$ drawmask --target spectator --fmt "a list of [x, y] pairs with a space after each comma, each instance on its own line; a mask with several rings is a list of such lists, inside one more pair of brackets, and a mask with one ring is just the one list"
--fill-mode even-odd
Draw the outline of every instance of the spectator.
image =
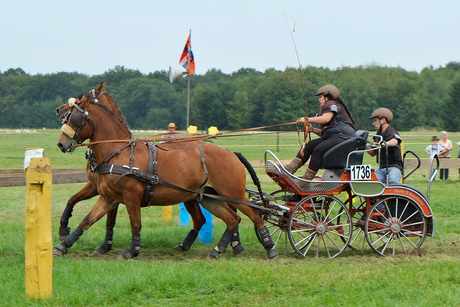
[[[425, 152], [429, 154], [431, 160], [436, 154], [439, 156], [443, 150], [442, 146], [438, 144], [439, 138], [438, 140], [437, 136], [433, 136], [431, 140], [432, 141], [432, 145], [430, 145], [425, 148]], [[430, 178], [431, 177], [434, 171], [434, 169], [432, 169], [430, 174]], [[435, 179], [434, 177], [433, 180]]]
[[[446, 131], [442, 131], [440, 132], [441, 136], [441, 139], [438, 144], [443, 148], [443, 150], [440, 154], [439, 157], [445, 159], [451, 158], [450, 157], [453, 146], [452, 147], [452, 142], [447, 139], [448, 135]], [[448, 180], [449, 174], [449, 170], [450, 169], [446, 168], [440, 170], [440, 180]]]
[[[162, 138], [177, 138], [182, 136], [180, 134], [176, 134], [175, 131], [177, 127], [176, 127], [175, 123], [169, 123], [168, 127], [167, 125], [168, 131], [168, 133], [163, 135], [162, 134]], [[168, 141], [161, 141], [160, 144], [166, 142], [171, 140], [166, 140]]]
[[[460, 160], [460, 150], [459, 148], [458, 157]], [[460, 142], [455, 143], [460, 147]], [[459, 169], [459, 179], [460, 177], [460, 167]]]

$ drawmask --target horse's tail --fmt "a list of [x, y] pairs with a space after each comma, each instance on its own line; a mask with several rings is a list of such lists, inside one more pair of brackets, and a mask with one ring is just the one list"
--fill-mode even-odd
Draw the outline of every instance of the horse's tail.
[[264, 199], [263, 194], [261, 187], [260, 181], [253, 167], [249, 162], [242, 154], [238, 152], [234, 152], [234, 153], [239, 159], [244, 166], [245, 166], [249, 173], [251, 177], [253, 182], [257, 187], [257, 188], [262, 201]]

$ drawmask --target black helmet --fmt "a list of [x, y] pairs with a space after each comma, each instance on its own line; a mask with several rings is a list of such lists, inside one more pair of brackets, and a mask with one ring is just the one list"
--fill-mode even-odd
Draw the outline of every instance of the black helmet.
[[315, 96], [324, 95], [330, 95], [335, 99], [339, 97], [340, 93], [337, 87], [333, 85], [329, 84], [328, 84], [320, 87], [315, 95]]
[[386, 118], [387, 122], [390, 123], [393, 119], [393, 113], [387, 108], [379, 108], [375, 110], [371, 113], [370, 119], [377, 118], [381, 119], [382, 118]]

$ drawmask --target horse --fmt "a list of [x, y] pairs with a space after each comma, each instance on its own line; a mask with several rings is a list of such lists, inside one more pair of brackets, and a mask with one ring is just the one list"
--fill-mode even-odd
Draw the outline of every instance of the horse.
[[[70, 233], [69, 220], [72, 215], [74, 206], [79, 202], [93, 197], [99, 195], [97, 188], [97, 173], [93, 172], [91, 169], [97, 161], [88, 149], [86, 156], [88, 162], [86, 166], [86, 171], [89, 182], [78, 192], [69, 199], [60, 220], [59, 235], [60, 240], [65, 240]], [[193, 227], [189, 232], [183, 242], [173, 247], [173, 249], [180, 252], [189, 250], [196, 239], [200, 230], [204, 224], [206, 220], [199, 205], [195, 202], [185, 202], [184, 206], [191, 216], [193, 223]], [[98, 102], [106, 106], [120, 121], [125, 122], [122, 114], [116, 103], [111, 96], [105, 91], [106, 83], [102, 81], [99, 86], [89, 92], [93, 99], [97, 99]], [[108, 211], [107, 215], [106, 230], [106, 235], [103, 244], [95, 248], [93, 254], [105, 254], [112, 250], [113, 240], [113, 230], [117, 215], [118, 205], [113, 209]], [[81, 99], [84, 93], [81, 93], [77, 99], [71, 97], [68, 102], [56, 108], [56, 119], [63, 121], [73, 105]], [[238, 230], [232, 235], [231, 244], [234, 254], [242, 254], [245, 252], [240, 240]], [[187, 146], [190, 141], [185, 142], [167, 142], [162, 144], [161, 148], [167, 150], [173, 150]], [[235, 212], [237, 208], [232, 208]]]
[[[87, 92], [72, 108], [67, 121], [61, 128], [62, 132], [57, 144], [63, 153], [73, 151], [75, 144], [91, 139], [90, 148], [94, 152], [97, 161], [103, 161], [98, 175], [97, 188], [100, 196], [89, 213], [66, 239], [54, 247], [53, 254], [63, 256], [86, 230], [109, 211], [114, 209], [120, 202], [126, 206], [130, 219], [132, 237], [130, 249], [123, 251], [119, 257], [125, 259], [136, 257], [140, 250], [141, 215], [140, 210], [144, 197], [144, 190], [148, 182], [155, 184], [147, 205], [156, 206], [165, 206], [184, 202], [198, 202], [215, 216], [223, 220], [227, 227], [218, 244], [207, 254], [212, 258], [220, 258], [219, 254], [225, 252], [233, 234], [238, 228], [240, 218], [226, 203], [230, 203], [246, 215], [253, 222], [257, 237], [267, 252], [267, 258], [272, 259], [278, 256], [271, 238], [262, 218], [261, 209], [251, 204], [245, 194], [247, 160], [245, 164], [242, 156], [216, 146], [204, 146], [200, 144], [183, 149], [166, 151], [155, 151], [156, 175], [149, 174], [147, 162], [152, 148], [134, 139], [126, 124], [121, 121], [105, 106], [94, 99]], [[120, 143], [126, 144], [120, 148]]]

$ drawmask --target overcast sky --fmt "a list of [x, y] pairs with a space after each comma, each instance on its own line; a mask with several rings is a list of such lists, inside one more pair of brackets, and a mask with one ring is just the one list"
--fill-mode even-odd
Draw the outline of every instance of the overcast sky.
[[78, 72], [90, 75], [101, 74], [118, 65], [145, 73], [176, 68], [190, 30], [192, 31], [192, 49], [195, 57], [197, 74], [204, 74], [209, 70], [215, 68], [229, 74], [243, 67], [253, 68], [262, 72], [269, 68], [283, 70], [287, 67], [298, 67], [294, 46], [290, 34], [295, 24], [294, 39], [302, 66], [328, 67], [333, 69], [343, 66], [352, 67], [373, 64], [384, 66], [401, 67], [407, 70], [418, 71], [431, 65], [436, 68], [452, 61], [460, 62], [460, 0], [291, 0], [277, 1], [233, 0], [229, 1], [207, 0], [184, 1], [172, 0], [124, 0], [33, 1], [17, 0], [1, 0], [0, 5], [0, 71], [20, 67], [29, 74], [61, 72]]

